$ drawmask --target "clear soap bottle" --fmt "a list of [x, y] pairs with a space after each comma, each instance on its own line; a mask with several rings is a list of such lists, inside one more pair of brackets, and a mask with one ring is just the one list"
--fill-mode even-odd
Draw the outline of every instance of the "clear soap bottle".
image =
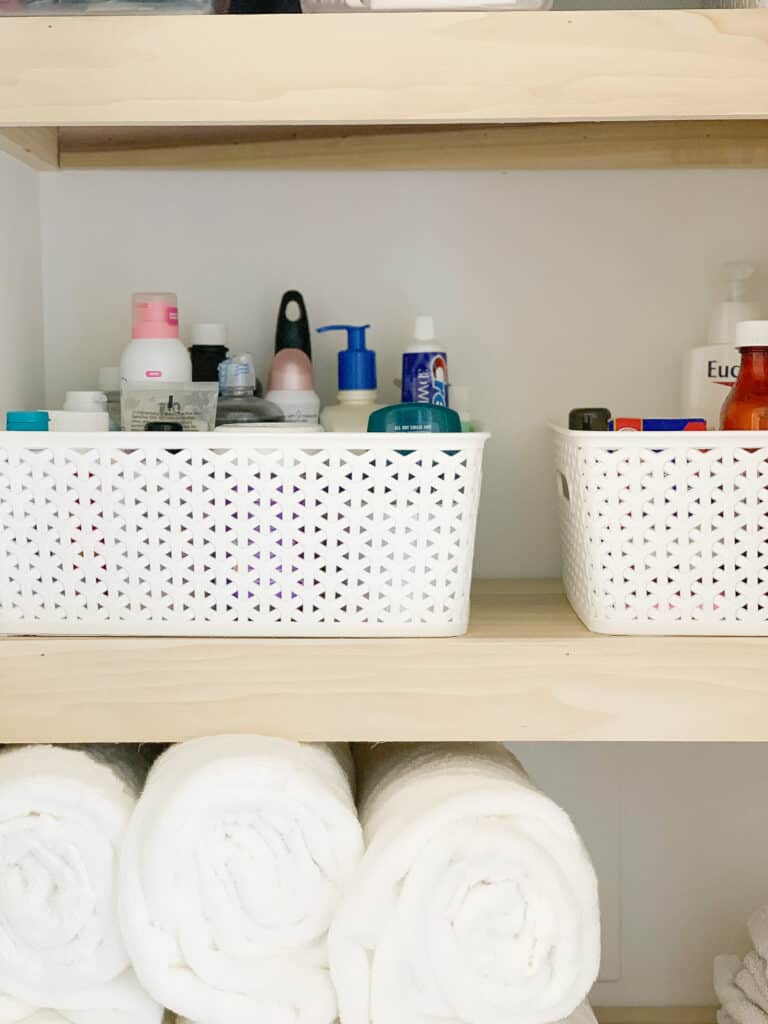
[[283, 412], [274, 403], [256, 396], [256, 376], [252, 358], [248, 353], [227, 359], [220, 363], [218, 368], [219, 382], [219, 398], [217, 406], [216, 426], [236, 424], [271, 422], [282, 422], [284, 418]]

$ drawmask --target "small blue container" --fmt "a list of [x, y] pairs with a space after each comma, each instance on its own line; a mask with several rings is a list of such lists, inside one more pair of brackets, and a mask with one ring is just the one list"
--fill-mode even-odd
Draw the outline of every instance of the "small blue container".
[[43, 411], [9, 411], [6, 415], [6, 431], [23, 431], [46, 432], [49, 430], [49, 416], [47, 412]]

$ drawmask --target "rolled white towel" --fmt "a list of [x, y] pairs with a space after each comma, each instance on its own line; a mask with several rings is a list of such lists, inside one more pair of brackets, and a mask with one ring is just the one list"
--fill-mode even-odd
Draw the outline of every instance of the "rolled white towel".
[[206, 1024], [328, 1024], [336, 1018], [336, 1000], [328, 970], [327, 931], [345, 883], [362, 854], [362, 839], [351, 788], [352, 764], [348, 749], [253, 736], [224, 736], [194, 740], [171, 748], [153, 767], [123, 846], [120, 892], [121, 918], [126, 941], [141, 982], [156, 999], [183, 1017]]
[[118, 1011], [87, 1010], [83, 1011], [72, 1010], [60, 1011], [43, 1009], [35, 1010], [21, 1003], [0, 997], [0, 1020], [9, 1024], [132, 1024], [139, 1019], [132, 1010]]
[[117, 915], [117, 865], [119, 848], [146, 772], [146, 760], [136, 748], [118, 747], [68, 748], [47, 746], [5, 747], [0, 752], [0, 1019], [0, 1024], [11, 1024], [30, 1019], [37, 1010], [59, 1011], [63, 1019], [85, 1024], [98, 1021], [102, 1024], [158, 1024], [163, 1011], [141, 991], [129, 964], [129, 958], [119, 930]]
[[499, 744], [392, 744], [356, 749], [360, 814], [367, 849], [333, 924], [329, 943], [332, 975], [338, 992], [341, 1024], [450, 1024], [545, 1024], [565, 1018], [578, 1009], [597, 976], [601, 949], [597, 884], [592, 864], [567, 814], [535, 788], [517, 761]]

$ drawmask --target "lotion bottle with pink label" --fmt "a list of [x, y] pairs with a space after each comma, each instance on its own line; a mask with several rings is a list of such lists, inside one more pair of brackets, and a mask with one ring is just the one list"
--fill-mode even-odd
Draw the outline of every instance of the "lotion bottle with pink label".
[[121, 381], [131, 384], [156, 381], [192, 382], [192, 369], [189, 351], [179, 338], [177, 296], [173, 293], [135, 293], [132, 298], [132, 340], [123, 352], [120, 371]]

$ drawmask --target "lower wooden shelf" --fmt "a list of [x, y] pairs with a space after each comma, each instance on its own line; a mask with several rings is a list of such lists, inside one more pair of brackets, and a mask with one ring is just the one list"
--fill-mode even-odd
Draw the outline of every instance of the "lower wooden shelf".
[[557, 583], [497, 581], [476, 584], [471, 629], [466, 637], [450, 639], [260, 640], [121, 638], [10, 638], [0, 641], [0, 742], [174, 741], [210, 733], [257, 732], [307, 740], [403, 741], [420, 739], [768, 741], [768, 638], [607, 637], [590, 634], [572, 612]]
[[[594, 1011], [599, 1024], [715, 1024], [716, 1008], [705, 1006], [656, 1007], [595, 1007]], [[177, 1024], [178, 1019], [171, 1012], [166, 1012], [163, 1024]]]
[[[595, 1007], [594, 1011], [599, 1024], [716, 1024], [716, 1008], [708, 1006], [649, 1006], [647, 1007]], [[178, 1019], [173, 1014], [166, 1012], [163, 1024], [177, 1024]]]
[[599, 1024], [714, 1024], [716, 1017], [716, 1008], [712, 1006], [638, 1006], [633, 1007], [594, 1007]]

